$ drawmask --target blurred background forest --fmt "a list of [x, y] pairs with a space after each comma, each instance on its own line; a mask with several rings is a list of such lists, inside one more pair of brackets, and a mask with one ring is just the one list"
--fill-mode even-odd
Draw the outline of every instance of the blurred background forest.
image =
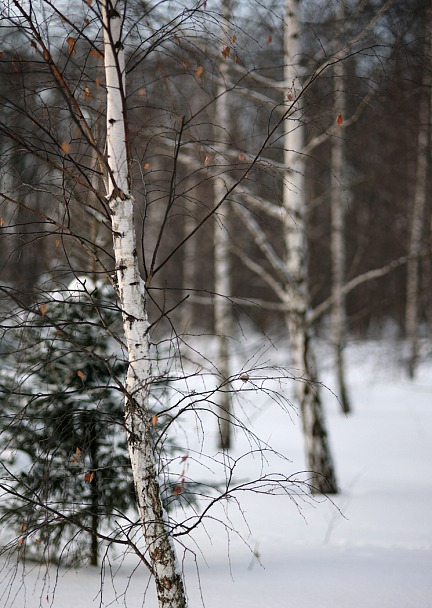
[[[346, 49], [343, 79], [335, 89], [333, 66], [324, 71], [302, 95], [302, 119], [305, 131], [304, 165], [309, 289], [314, 309], [331, 296], [331, 190], [339, 189], [345, 214], [346, 282], [369, 271], [394, 265], [383, 276], [364, 282], [347, 294], [346, 310], [349, 333], [359, 338], [378, 334], [390, 323], [400, 337], [406, 333], [407, 274], [416, 192], [423, 187], [426, 199], [421, 214], [420, 246], [414, 254], [419, 266], [417, 331], [427, 332], [432, 312], [430, 304], [432, 281], [430, 180], [430, 98], [429, 7], [427, 1], [346, 2], [342, 21], [336, 17], [339, 2], [300, 1], [302, 73], [308, 75], [340, 49]], [[127, 88], [136, 203], [141, 217], [146, 218], [142, 257], [148, 266], [162, 222], [167, 222], [158, 255], [163, 258], [197, 225], [214, 204], [212, 174], [215, 154], [227, 137], [226, 165], [234, 179], [247, 165], [283, 101], [283, 91], [268, 84], [283, 79], [283, 14], [280, 3], [234, 2], [229, 46], [217, 31], [218, 14], [210, 6], [206, 9], [214, 27], [208, 38], [195, 36], [191, 42], [167, 31], [157, 32], [157, 11], [147, 9], [155, 24], [154, 36], [163, 38], [162, 44], [135, 67], [133, 50], [129, 49], [128, 67], [134, 71]], [[40, 165], [18, 139], [24, 135], [41, 154], [53, 154], [47, 147], [47, 123], [55, 131], [59, 142], [67, 142], [84, 165], [91, 166], [91, 154], [77, 135], [75, 126], [62, 107], [61, 94], [49, 83], [44, 86], [48, 68], [35, 60], [35, 54], [24, 33], [1, 27], [1, 116], [3, 137], [1, 156], [1, 283], [17, 288], [29, 303], [48, 276], [63, 276], [77, 272], [98, 272], [89, 256], [73, 244], [70, 232], [79, 231], [84, 240], [96, 241], [100, 258], [110, 266], [110, 233], [83, 208], [78, 185], [71, 193], [59, 177], [46, 186]], [[158, 309], [171, 309], [186, 294], [191, 295], [171, 316], [178, 330], [213, 332], [214, 254], [212, 225], [208, 221], [160, 270], [149, 288]], [[259, 245], [236, 214], [227, 214], [222, 206], [214, 222], [226, 223], [231, 246], [231, 296], [237, 317], [248, 316], [261, 329], [277, 328], [283, 321], [277, 298], [262, 277], [241, 262], [248, 257], [271, 271]], [[247, 180], [247, 197], [235, 194], [236, 202], [249, 207], [277, 253], [284, 249], [281, 222], [260, 210], [260, 200], [281, 206], [283, 150], [280, 129]], [[59, 50], [66, 71], [76, 71], [76, 84], [85, 113], [93, 115], [101, 141], [104, 136], [100, 57], [93, 51], [82, 74], [81, 60], [89, 50], [82, 39], [71, 52], [65, 41]], [[220, 60], [231, 70], [226, 78], [229, 124], [214, 126], [215, 92], [221, 77]], [[332, 145], [342, 138], [345, 156], [340, 178], [335, 183], [331, 157]], [[183, 116], [188, 116], [183, 153], [174, 161], [173, 145]], [[67, 230], [44, 221], [46, 209], [57, 208], [57, 219]], [[315, 321], [315, 332], [326, 332], [329, 309]], [[167, 214], [166, 203], [175, 168], [176, 190]], [[338, 88], [344, 92], [344, 116], [338, 110]], [[28, 115], [25, 119], [17, 101], [24, 100]], [[419, 175], [420, 156], [425, 158], [424, 175]], [[4, 135], [16, 129], [15, 143]], [[146, 3], [136, 3], [136, 13], [146, 9]], [[426, 135], [426, 144], [419, 150], [419, 137]], [[389, 6], [369, 28], [384, 4]], [[357, 113], [354, 121], [345, 128], [345, 121]], [[357, 45], [352, 42], [369, 27]], [[37, 96], [29, 97], [28, 89], [37, 90]], [[8, 199], [18, 198], [19, 207]]]
[[[420, 244], [414, 254], [419, 267], [417, 331], [424, 333], [430, 323], [432, 277], [430, 179], [430, 119], [429, 115], [430, 83], [430, 54], [425, 44], [430, 33], [427, 1], [392, 2], [357, 45], [348, 47], [343, 77], [335, 91], [333, 68], [329, 67], [302, 96], [302, 114], [306, 135], [304, 159], [309, 291], [314, 308], [331, 296], [331, 198], [333, 189], [339, 189], [345, 214], [346, 282], [366, 272], [395, 263], [390, 271], [353, 289], [347, 296], [346, 307], [349, 333], [359, 338], [378, 334], [390, 323], [401, 337], [406, 333], [407, 268], [417, 188], [425, 189], [425, 201], [421, 214]], [[166, 222], [159, 255], [169, 252], [197, 225], [214, 203], [212, 172], [214, 152], [226, 133], [230, 150], [225, 159], [234, 178], [247, 165], [283, 100], [283, 91], [269, 87], [267, 80], [283, 80], [283, 18], [280, 3], [272, 4], [235, 3], [229, 47], [217, 32], [188, 44], [176, 35], [166, 35], [162, 45], [136, 67], [132, 50], [127, 65], [135, 68], [128, 89], [130, 116], [130, 140], [138, 212], [146, 221], [142, 258], [151, 257], [161, 223]], [[45, 154], [47, 121], [56, 131], [60, 142], [67, 141], [87, 166], [93, 160], [75, 133], [76, 127], [64, 114], [58, 91], [44, 84], [47, 68], [35, 61], [34, 50], [22, 33], [2, 26], [1, 55], [2, 106], [3, 136], [0, 171], [1, 189], [1, 282], [19, 289], [29, 303], [47, 276], [95, 271], [90, 258], [72, 244], [69, 231], [80, 230], [84, 239], [95, 240], [105, 264], [110, 265], [110, 235], [90, 213], [83, 214], [59, 178], [46, 188], [40, 166], [23, 146], [4, 137], [4, 130], [14, 126], [18, 135], [28, 134], [34, 147]], [[178, 330], [213, 332], [214, 255], [213, 228], [208, 222], [161, 269], [151, 286], [151, 296], [160, 308], [171, 309], [185, 293], [191, 296], [172, 314]], [[326, 58], [355, 41], [385, 2], [346, 3], [342, 22], [336, 18], [337, 3], [300, 2], [302, 73], [309, 74]], [[276, 297], [261, 276], [241, 262], [246, 256], [268, 268], [268, 261], [237, 215], [232, 214], [226, 227], [232, 247], [231, 292], [237, 317], [247, 316], [263, 330], [283, 324]], [[276, 218], [262, 213], [258, 203], [262, 199], [281, 206], [283, 149], [279, 134], [247, 180], [247, 195], [256, 198], [251, 210], [276, 251], [283, 250], [282, 225]], [[103, 140], [103, 105], [100, 99], [100, 58], [93, 52], [82, 75], [80, 59], [88, 50], [83, 39], [69, 55], [69, 47], [63, 43], [64, 68], [76, 72], [76, 85], [81, 91], [81, 104], [93, 118]], [[214, 97], [220, 78], [219, 53], [228, 67], [229, 125], [214, 125]], [[182, 116], [189, 116], [184, 159], [177, 159], [175, 170], [177, 186], [168, 214], [164, 212], [174, 169], [172, 146]], [[340, 180], [332, 180], [331, 149], [336, 139], [343, 139], [344, 159]], [[345, 94], [343, 122], [358, 112], [351, 126], [337, 125], [339, 88]], [[45, 210], [56, 206], [59, 222], [67, 224], [67, 231], [44, 221]], [[27, 125], [15, 104], [25, 98], [28, 115], [37, 114], [39, 120]], [[315, 321], [315, 331], [324, 333], [329, 310]], [[38, 98], [27, 99], [27, 88], [38, 89]], [[224, 223], [227, 215], [222, 207], [214, 221]], [[418, 174], [421, 155], [425, 158], [424, 175]], [[8, 201], [11, 194], [23, 203], [19, 207]], [[426, 145], [419, 149], [421, 133], [426, 135]], [[210, 18], [217, 22], [217, 15], [208, 7]], [[137, 11], [147, 6], [138, 2]], [[248, 202], [236, 195], [241, 205]]]

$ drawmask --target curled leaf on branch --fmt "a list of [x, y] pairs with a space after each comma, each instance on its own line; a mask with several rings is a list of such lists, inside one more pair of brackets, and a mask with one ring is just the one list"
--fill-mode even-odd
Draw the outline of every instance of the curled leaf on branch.
[[83, 96], [84, 100], [90, 100], [92, 99], [92, 95], [90, 90], [88, 86], [86, 86], [83, 90]]
[[73, 36], [69, 36], [66, 41], [68, 45], [69, 48], [68, 53], [69, 55], [73, 53], [74, 56], [76, 56], [76, 52], [75, 48], [76, 40]]
[[95, 57], [99, 60], [102, 60], [103, 57], [101, 52], [96, 49], [92, 49], [90, 52], [91, 55]]

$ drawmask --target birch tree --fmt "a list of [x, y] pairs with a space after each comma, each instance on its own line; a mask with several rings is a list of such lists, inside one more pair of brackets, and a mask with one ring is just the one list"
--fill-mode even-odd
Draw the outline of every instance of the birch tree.
[[[332, 313], [332, 338], [335, 354], [335, 366], [338, 384], [338, 393], [342, 411], [346, 414], [351, 411], [345, 379], [344, 351], [346, 336], [346, 304], [343, 289], [345, 282], [345, 212], [344, 177], [344, 166], [346, 162], [344, 151], [344, 133], [340, 132], [332, 139], [331, 146], [331, 244], [332, 266], [332, 296], [333, 300]], [[336, 121], [341, 126], [346, 115], [345, 72], [345, 61], [337, 61], [333, 69]], [[343, 28], [345, 13], [343, 2], [338, 2], [336, 12], [337, 30], [340, 34]]]
[[409, 346], [408, 371], [409, 376], [413, 378], [417, 367], [419, 354], [418, 333], [419, 299], [420, 277], [419, 273], [423, 236], [423, 228], [425, 216], [425, 208], [428, 191], [428, 174], [430, 137], [431, 93], [432, 80], [430, 74], [430, 60], [432, 56], [431, 45], [431, 38], [429, 34], [429, 27], [432, 23], [432, 8], [430, 4], [426, 8], [426, 21], [424, 45], [422, 68], [422, 77], [418, 117], [418, 123], [415, 184], [412, 211], [410, 219], [410, 226], [408, 248], [406, 309], [405, 318], [406, 335]]
[[283, 215], [287, 270], [290, 277], [286, 284], [285, 302], [287, 307], [286, 320], [289, 336], [292, 364], [299, 379], [296, 385], [296, 389], [301, 411], [308, 465], [313, 476], [312, 486], [317, 492], [330, 493], [338, 493], [335, 472], [329, 445], [318, 383], [314, 350], [307, 318], [309, 303], [307, 276], [306, 208], [304, 176], [305, 172], [303, 157], [299, 152], [304, 146], [304, 120], [298, 98], [303, 85], [299, 69], [300, 61], [300, 41], [301, 37], [298, 14], [298, 3], [294, 0], [286, 0], [285, 21], [285, 65], [284, 80], [286, 84], [285, 101], [293, 108], [284, 122], [284, 164], [287, 170], [283, 177]]
[[[232, 305], [229, 299], [231, 292], [231, 258], [230, 209], [228, 204], [216, 216], [214, 224], [214, 258], [215, 294], [214, 313], [215, 331], [218, 347], [218, 367], [223, 388], [219, 394], [220, 417], [218, 422], [220, 430], [219, 448], [228, 450], [231, 446], [231, 419], [232, 403], [230, 381], [230, 340], [233, 334], [232, 311]], [[218, 65], [220, 77], [216, 86], [215, 115], [215, 138], [221, 150], [220, 158], [222, 164], [216, 167], [217, 174], [214, 183], [214, 196], [216, 202], [223, 200], [227, 190], [224, 178], [226, 159], [224, 151], [228, 143], [230, 128], [228, 97], [226, 86], [228, 71], [227, 62], [229, 58], [232, 42], [230, 32], [231, 0], [224, 0], [221, 13], [221, 39], [223, 50], [219, 57]]]
[[[276, 106], [274, 111], [282, 113], [284, 128], [283, 139], [284, 156], [282, 164], [261, 155], [260, 159], [263, 168], [267, 166], [282, 175], [283, 187], [282, 207], [244, 188], [240, 200], [253, 208], [254, 212], [281, 221], [286, 257], [283, 261], [258, 221], [245, 207], [235, 206], [235, 211], [239, 215], [273, 271], [273, 276], [261, 265], [236, 248], [236, 253], [251, 271], [258, 274], [280, 300], [280, 305], [261, 301], [257, 303], [261, 306], [284, 311], [290, 340], [292, 364], [301, 382], [296, 388], [301, 411], [308, 464], [311, 470], [318, 472], [313, 482], [318, 491], [337, 491], [334, 469], [325, 426], [314, 354], [312, 323], [331, 307], [333, 311], [333, 326], [337, 352], [340, 395], [346, 409], [346, 390], [341, 366], [345, 325], [345, 296], [356, 286], [377, 276], [383, 276], [405, 260], [366, 273], [345, 284], [344, 279], [344, 214], [340, 192], [345, 131], [359, 119], [376, 91], [374, 87], [349, 117], [345, 117], [343, 83], [345, 57], [374, 27], [390, 5], [390, 0], [378, 10], [360, 33], [344, 47], [327, 56], [310, 75], [304, 76], [301, 71], [301, 35], [299, 21], [299, 2], [286, 2], [284, 25], [285, 41], [284, 80], [279, 82], [252, 71], [251, 82], [276, 92], [284, 91], [284, 106]], [[307, 198], [305, 184], [306, 162], [315, 149], [334, 138], [333, 154], [334, 166], [332, 185], [333, 284], [331, 297], [314, 310], [310, 310], [310, 297], [308, 291], [308, 247], [306, 231]], [[331, 69], [335, 70], [334, 86], [341, 106], [334, 116], [334, 124], [305, 142], [305, 128], [309, 119], [305, 111], [305, 93], [320, 75]], [[240, 92], [260, 104], [271, 106], [272, 100], [255, 90]], [[249, 72], [233, 65], [234, 71], [245, 78], [249, 78]]]
[[118, 292], [122, 309], [123, 323], [128, 355], [128, 369], [125, 386], [125, 424], [127, 432], [129, 451], [139, 511], [152, 569], [155, 579], [160, 607], [186, 607], [186, 600], [181, 573], [177, 561], [161, 499], [154, 458], [151, 419], [148, 409], [148, 397], [151, 379], [151, 360], [148, 335], [149, 325], [146, 309], [146, 287], [139, 271], [134, 215], [134, 203], [130, 188], [129, 160], [127, 146], [127, 111], [125, 103], [125, 69], [123, 33], [122, 28], [124, 6], [120, 0], [102, 2], [104, 42], [104, 54], [107, 100], [107, 156], [109, 175], [107, 196], [110, 208]]

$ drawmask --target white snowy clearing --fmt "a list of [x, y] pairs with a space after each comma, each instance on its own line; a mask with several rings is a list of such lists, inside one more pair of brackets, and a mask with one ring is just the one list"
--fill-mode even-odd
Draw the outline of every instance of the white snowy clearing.
[[[348, 377], [354, 412], [348, 419], [339, 412], [337, 400], [330, 390], [323, 391], [330, 437], [342, 493], [332, 503], [324, 499], [303, 501], [300, 512], [289, 497], [246, 494], [240, 497], [244, 518], [234, 504], [229, 506], [230, 525], [246, 539], [250, 548], [234, 531], [228, 535], [220, 523], [210, 521], [194, 535], [199, 573], [192, 559], [185, 558], [184, 569], [190, 608], [251, 608], [295, 606], [299, 608], [432, 608], [432, 367], [430, 363], [422, 365], [415, 381], [408, 381], [400, 365], [402, 356], [400, 342], [352, 344], [348, 350], [349, 372]], [[0, 562], [0, 608], [35, 608], [52, 606], [59, 608], [156, 607], [155, 595], [144, 568], [134, 570], [137, 562], [133, 557], [110, 557], [111, 571], [86, 567], [79, 570], [47, 569], [28, 565], [25, 573], [15, 564]], [[253, 413], [251, 419], [256, 432], [289, 457], [292, 463], [275, 460], [270, 463], [287, 475], [305, 469], [299, 419], [295, 412], [290, 417], [275, 404], [267, 402], [261, 410]], [[334, 383], [330, 370], [331, 353], [323, 347], [319, 352], [324, 384], [331, 389]], [[237, 436], [233, 455], [238, 456], [245, 447], [245, 439]], [[222, 507], [215, 515], [222, 518], [224, 514]]]

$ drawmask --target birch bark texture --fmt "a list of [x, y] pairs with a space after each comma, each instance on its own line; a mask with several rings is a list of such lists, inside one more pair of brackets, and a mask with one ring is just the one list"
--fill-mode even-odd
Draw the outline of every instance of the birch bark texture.
[[421, 93], [418, 120], [416, 178], [408, 247], [406, 308], [405, 319], [406, 337], [409, 345], [408, 368], [409, 377], [414, 378], [419, 356], [418, 325], [419, 307], [419, 292], [420, 282], [419, 269], [422, 245], [423, 226], [427, 196], [428, 161], [428, 150], [430, 134], [430, 127], [432, 84], [432, 80], [430, 72], [430, 61], [432, 57], [432, 38], [430, 34], [432, 23], [432, 2], [427, 8]]
[[299, 101], [301, 100], [300, 45], [299, 3], [295, 0], [285, 0], [285, 23], [284, 27], [285, 57], [284, 78], [287, 89], [285, 93], [285, 101], [288, 108], [292, 107], [284, 121], [284, 158], [285, 172], [283, 180], [283, 203], [284, 233], [287, 271], [290, 277], [286, 285], [286, 321], [289, 337], [292, 365], [297, 376], [296, 385], [297, 396], [300, 406], [307, 461], [311, 476], [310, 482], [312, 493], [334, 494], [338, 492], [334, 466], [329, 444], [318, 381], [310, 327], [307, 320], [309, 301], [307, 274], [306, 209], [304, 176], [305, 172], [304, 156], [299, 153], [304, 147], [304, 124]]
[[[346, 306], [346, 299], [344, 294], [346, 249], [345, 244], [345, 204], [343, 188], [343, 170], [345, 162], [345, 154], [344, 137], [341, 130], [333, 137], [331, 145], [331, 250], [332, 272], [332, 297], [333, 301], [331, 318], [332, 340], [334, 349], [338, 391], [338, 395], [343, 413], [348, 414], [351, 410], [346, 384], [345, 373], [344, 351], [346, 340], [346, 327], [347, 323]], [[338, 123], [342, 123], [346, 116], [345, 65], [343, 59], [336, 61], [333, 70], [334, 94], [334, 100]], [[341, 33], [343, 28], [345, 13], [343, 2], [338, 2], [336, 10], [336, 21], [339, 41], [343, 40]]]
[[[224, 205], [223, 210], [216, 215], [214, 226], [214, 282], [215, 288], [214, 315], [215, 333], [217, 341], [217, 362], [220, 381], [220, 389], [217, 396], [219, 411], [218, 419], [219, 429], [219, 447], [224, 450], [229, 450], [231, 446], [232, 427], [231, 422], [232, 408], [231, 387], [229, 382], [230, 372], [230, 339], [233, 330], [232, 305], [229, 299], [231, 292], [231, 259], [230, 212], [229, 205]], [[229, 120], [228, 97], [226, 84], [228, 77], [228, 69], [229, 53], [227, 51], [219, 55], [219, 71], [220, 77], [216, 88], [215, 123], [214, 129], [216, 142], [221, 149], [219, 157], [220, 162], [216, 164], [217, 174], [214, 181], [214, 196], [216, 205], [222, 200], [226, 193], [226, 184], [222, 172], [227, 160], [223, 149], [228, 147]], [[224, 49], [230, 49], [231, 43], [229, 24], [231, 13], [231, 0], [224, 0], [222, 4], [222, 11], [220, 24], [221, 30], [222, 45]]]
[[102, 0], [104, 44], [104, 57], [107, 101], [107, 136], [108, 198], [110, 210], [119, 298], [122, 310], [123, 324], [128, 354], [128, 369], [125, 385], [125, 424], [139, 513], [144, 535], [149, 565], [155, 579], [159, 608], [183, 608], [187, 605], [181, 573], [177, 562], [167, 517], [162, 504], [153, 447], [152, 429], [148, 407], [148, 400], [152, 374], [148, 332], [149, 324], [146, 309], [146, 288], [139, 271], [134, 222], [134, 201], [129, 187], [130, 181], [126, 131], [127, 119], [125, 100], [125, 63], [122, 30], [125, 6], [122, 0]]

